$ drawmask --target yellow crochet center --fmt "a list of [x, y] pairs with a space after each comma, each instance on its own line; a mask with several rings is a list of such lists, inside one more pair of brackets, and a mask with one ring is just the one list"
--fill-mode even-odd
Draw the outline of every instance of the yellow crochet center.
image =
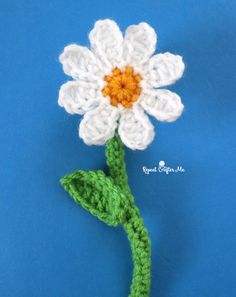
[[126, 66], [124, 71], [122, 72], [119, 68], [115, 68], [110, 76], [105, 76], [104, 79], [107, 83], [105, 87], [103, 88], [102, 92], [105, 97], [109, 95], [111, 105], [116, 106], [119, 104], [123, 105], [123, 107], [128, 108], [132, 107], [133, 103], [137, 100], [142, 90], [139, 84], [142, 79], [141, 75], [134, 73], [133, 67]]

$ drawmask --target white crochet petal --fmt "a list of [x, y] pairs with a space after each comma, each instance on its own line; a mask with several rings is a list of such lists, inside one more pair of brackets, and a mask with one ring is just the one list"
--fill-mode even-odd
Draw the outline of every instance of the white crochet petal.
[[69, 81], [61, 86], [59, 93], [58, 104], [62, 107], [64, 107], [67, 112], [71, 114], [83, 114], [90, 110], [94, 109], [98, 106], [102, 99], [99, 90], [99, 86], [94, 82], [88, 83], [90, 82], [76, 81]]
[[85, 114], [83, 119], [80, 124], [79, 129], [79, 136], [83, 139], [86, 144], [91, 145], [101, 145], [105, 144], [107, 140], [111, 139], [114, 135], [117, 127], [117, 122], [119, 118], [119, 113], [118, 109], [108, 104], [102, 104], [94, 110], [92, 110]]
[[72, 44], [65, 47], [63, 52], [59, 57], [60, 62], [62, 63], [64, 72], [75, 79], [85, 79], [89, 81], [97, 80], [97, 79], [102, 77], [104, 75], [103, 74], [99, 66], [99, 62], [91, 51], [86, 47], [81, 46], [74, 44]]
[[123, 111], [121, 115], [118, 131], [122, 141], [126, 146], [133, 150], [144, 150], [152, 141], [154, 137], [154, 130], [153, 126], [147, 116], [144, 112], [137, 104], [134, 108]]
[[141, 96], [140, 101], [141, 106], [143, 107], [145, 111], [156, 118], [160, 121], [170, 122], [174, 121], [182, 114], [184, 107], [181, 101], [181, 99], [177, 94], [165, 89], [157, 89], [159, 90], [155, 90], [148, 92], [150, 93], [145, 93]]
[[156, 33], [152, 27], [146, 23], [143, 22], [137, 25], [132, 25], [128, 27], [125, 33], [123, 49], [123, 58], [127, 64], [133, 66], [137, 66], [146, 62], [155, 51], [156, 47], [157, 39]]
[[89, 37], [91, 45], [91, 49], [95, 54], [103, 63], [106, 69], [112, 70], [116, 66], [120, 65], [122, 58], [122, 51], [123, 37], [121, 32], [117, 24], [111, 20], [108, 19], [104, 20], [100, 20], [95, 23], [94, 27], [90, 33]]
[[152, 57], [149, 62], [148, 67], [148, 75], [147, 73], [146, 81], [153, 87], [157, 87], [166, 86], [172, 84], [177, 80], [180, 79], [183, 74], [185, 67], [182, 57], [178, 55], [174, 55], [168, 52], [163, 54], [158, 54]]

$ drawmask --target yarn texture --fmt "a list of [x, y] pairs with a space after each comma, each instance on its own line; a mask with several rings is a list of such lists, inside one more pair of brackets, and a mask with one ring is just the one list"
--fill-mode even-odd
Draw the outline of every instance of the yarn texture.
[[78, 170], [62, 178], [60, 182], [66, 191], [71, 195], [74, 200], [93, 215], [105, 223], [111, 226], [117, 226], [121, 224], [126, 232], [131, 245], [132, 254], [134, 266], [132, 282], [129, 297], [145, 297], [149, 296], [151, 279], [150, 240], [139, 211], [134, 202], [134, 198], [129, 187], [124, 155], [123, 145], [118, 135], [111, 140], [107, 142], [106, 149], [107, 164], [109, 168], [109, 176], [106, 176], [103, 171], [86, 171]]
[[123, 143], [132, 150], [143, 150], [151, 143], [154, 137], [154, 129], [146, 113], [161, 121], [170, 122], [174, 121], [182, 114], [184, 107], [179, 96], [175, 93], [165, 89], [158, 89], [172, 84], [182, 76], [185, 67], [181, 56], [169, 53], [155, 54], [157, 39], [156, 31], [149, 25], [143, 22], [137, 25], [132, 25], [128, 27], [123, 35], [118, 26], [114, 21], [108, 19], [97, 21], [89, 35], [90, 49], [79, 45], [73, 44], [66, 46], [59, 58], [65, 73], [75, 79], [60, 86], [58, 104], [71, 114], [85, 115], [79, 126], [79, 135], [87, 145], [103, 145], [114, 136], [117, 129]]
[[128, 237], [131, 246], [134, 268], [129, 297], [148, 297], [150, 292], [151, 276], [151, 245], [149, 236], [130, 189], [126, 170], [124, 145], [133, 150], [144, 150], [152, 141], [154, 137], [154, 128], [147, 114], [153, 116], [160, 121], [170, 122], [174, 121], [182, 114], [183, 106], [180, 98], [177, 94], [166, 89], [157, 89], [172, 84], [181, 77], [184, 71], [184, 65], [182, 57], [169, 53], [155, 54], [157, 37], [153, 28], [146, 23], [129, 26], [123, 35], [115, 22], [111, 20], [101, 20], [96, 22], [94, 27], [89, 35], [91, 49], [73, 44], [66, 47], [60, 57], [61, 62], [65, 73], [74, 78], [60, 87], [58, 103], [69, 113], [83, 115], [79, 128], [79, 135], [87, 145], [106, 145], [106, 159], [110, 174], [106, 175], [102, 170], [90, 171], [77, 170], [63, 177], [60, 181], [64, 188], [76, 202], [93, 215], [106, 224], [114, 227], [122, 225]]

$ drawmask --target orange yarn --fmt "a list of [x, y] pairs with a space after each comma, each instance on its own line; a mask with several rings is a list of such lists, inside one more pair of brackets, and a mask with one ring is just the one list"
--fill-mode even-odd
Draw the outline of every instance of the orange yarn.
[[139, 83], [142, 79], [141, 75], [134, 73], [133, 67], [126, 66], [123, 73], [119, 68], [115, 68], [110, 76], [105, 76], [104, 79], [107, 83], [105, 87], [103, 88], [102, 92], [104, 96], [109, 96], [111, 105], [118, 106], [118, 104], [122, 104], [126, 108], [130, 108], [133, 104], [138, 98], [140, 94], [142, 89], [139, 85]]

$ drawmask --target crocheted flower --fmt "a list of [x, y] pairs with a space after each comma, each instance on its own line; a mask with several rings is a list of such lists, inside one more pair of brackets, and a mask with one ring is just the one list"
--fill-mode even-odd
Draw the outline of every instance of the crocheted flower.
[[184, 64], [181, 56], [168, 53], [154, 55], [156, 47], [157, 36], [153, 28], [146, 23], [129, 26], [123, 36], [119, 28], [115, 22], [109, 19], [97, 21], [89, 36], [91, 49], [74, 44], [66, 46], [60, 58], [65, 73], [75, 79], [62, 85], [60, 89], [58, 102], [68, 113], [84, 115], [79, 127], [79, 135], [86, 144], [102, 145], [112, 138], [117, 130], [123, 143], [131, 149], [144, 149], [150, 144], [154, 137], [154, 129], [146, 113], [150, 114], [160, 121], [173, 122], [180, 116], [183, 110], [183, 105], [178, 95], [166, 89], [157, 89], [172, 84], [182, 76], [184, 69]]

